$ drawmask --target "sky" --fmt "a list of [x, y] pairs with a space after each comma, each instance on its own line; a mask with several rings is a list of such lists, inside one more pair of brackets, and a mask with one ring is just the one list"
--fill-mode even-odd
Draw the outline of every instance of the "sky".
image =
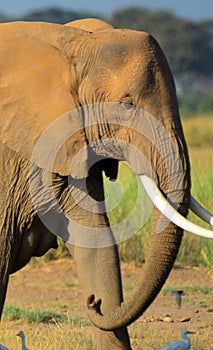
[[87, 10], [91, 12], [104, 15], [110, 15], [113, 11], [134, 5], [144, 7], [151, 9], [156, 9], [171, 10], [176, 14], [196, 21], [209, 19], [213, 19], [213, 0], [109, 0], [105, 1], [95, 0], [38, 0], [34, 1], [26, 0], [0, 0], [0, 13], [2, 13], [11, 16], [18, 16], [34, 10], [52, 6], [77, 11]]

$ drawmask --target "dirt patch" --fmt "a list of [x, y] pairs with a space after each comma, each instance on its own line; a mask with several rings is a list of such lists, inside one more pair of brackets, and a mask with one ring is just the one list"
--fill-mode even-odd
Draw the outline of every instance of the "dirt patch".
[[[75, 304], [85, 306], [85, 301], [83, 297], [82, 289], [79, 283], [74, 260], [57, 260], [46, 263], [42, 262], [35, 265], [29, 264], [23, 269], [11, 276], [8, 290], [7, 303], [20, 306], [34, 308], [47, 308], [54, 306], [64, 307], [73, 309]], [[206, 269], [189, 267], [174, 267], [163, 289], [155, 301], [142, 317], [139, 321], [151, 318], [157, 318], [167, 314], [172, 314], [173, 319], [186, 318], [192, 316], [194, 320], [200, 318], [201, 314], [205, 314], [204, 319], [213, 321], [213, 314], [210, 310], [213, 308], [213, 304], [209, 299], [209, 293], [213, 288], [213, 282], [212, 273]], [[122, 269], [123, 283], [125, 295], [128, 295], [135, 284], [141, 272], [141, 267], [136, 267], [132, 264], [122, 263]], [[184, 294], [182, 298], [182, 308], [177, 307], [175, 295], [171, 293], [172, 287], [175, 291], [183, 287]]]
[[[164, 287], [154, 302], [141, 318], [130, 327], [130, 334], [134, 349], [141, 349], [137, 344], [146, 338], [150, 339], [151, 333], [156, 340], [156, 333], [159, 341], [153, 340], [150, 349], [159, 349], [160, 337], [167, 332], [169, 340], [173, 336], [180, 335], [180, 331], [184, 329], [188, 329], [196, 331], [200, 338], [203, 334], [203, 341], [213, 342], [209, 339], [213, 333], [213, 273], [203, 268], [183, 267], [174, 267]], [[77, 315], [87, 319], [84, 299], [82, 289], [79, 283], [74, 260], [64, 259], [48, 262], [42, 261], [36, 264], [29, 264], [23, 269], [11, 276], [7, 297], [6, 304], [35, 309], [42, 309], [47, 310], [52, 309], [72, 315]], [[122, 263], [122, 271], [124, 292], [125, 298], [130, 294], [132, 289], [135, 285], [141, 272], [141, 267], [136, 267], [132, 264]], [[180, 309], [176, 302], [175, 295], [170, 291], [183, 289], [184, 293], [182, 300], [182, 306]], [[8, 326], [20, 330], [20, 322], [17, 324], [10, 322]], [[41, 326], [37, 325], [37, 331], [41, 332]], [[212, 349], [200, 346], [196, 349]], [[166, 338], [162, 338], [162, 343], [166, 342]], [[35, 332], [35, 326], [31, 329]], [[146, 346], [142, 349], [148, 349]]]

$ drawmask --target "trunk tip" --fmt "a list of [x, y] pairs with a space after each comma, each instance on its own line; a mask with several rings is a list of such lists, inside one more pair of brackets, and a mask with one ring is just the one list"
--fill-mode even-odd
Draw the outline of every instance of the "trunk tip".
[[95, 300], [95, 296], [94, 294], [90, 294], [87, 299], [87, 307], [88, 309], [92, 309], [96, 310], [97, 313], [101, 314], [100, 309], [101, 303], [101, 299]]
[[92, 294], [88, 296], [87, 301], [87, 307], [90, 308], [94, 306], [95, 300], [95, 296], [96, 295]]

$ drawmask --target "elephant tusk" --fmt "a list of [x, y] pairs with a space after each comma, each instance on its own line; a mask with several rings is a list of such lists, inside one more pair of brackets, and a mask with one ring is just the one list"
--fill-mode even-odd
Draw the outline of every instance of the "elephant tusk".
[[193, 212], [202, 219], [211, 225], [213, 225], [213, 215], [209, 212], [203, 207], [191, 196], [190, 208], [192, 211]]
[[172, 222], [181, 228], [197, 235], [207, 238], [212, 238], [213, 240], [213, 231], [208, 230], [201, 227], [192, 223], [184, 217], [179, 213], [177, 211], [165, 198], [154, 181], [149, 177], [145, 175], [142, 175], [141, 178], [144, 188], [154, 204], [163, 215], [165, 216]]

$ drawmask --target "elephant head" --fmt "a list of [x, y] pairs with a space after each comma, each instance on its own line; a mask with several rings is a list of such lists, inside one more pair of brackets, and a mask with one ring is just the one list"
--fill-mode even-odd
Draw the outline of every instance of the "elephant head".
[[[33, 164], [50, 176], [55, 191], [68, 188], [68, 178], [71, 179], [72, 188], [79, 190], [83, 179], [90, 179], [91, 169], [95, 175], [101, 169], [112, 179], [116, 179], [118, 161], [128, 161], [136, 174], [142, 176], [143, 182], [155, 203], [152, 218], [152, 232], [150, 245], [139, 283], [129, 300], [114, 310], [102, 310], [100, 301], [96, 302], [93, 294], [88, 298], [88, 314], [93, 323], [102, 330], [113, 331], [127, 326], [139, 317], [156, 297], [167, 278], [177, 255], [184, 228], [209, 237], [212, 233], [191, 226], [185, 218], [190, 206], [209, 222], [213, 218], [190, 197], [190, 169], [188, 153], [179, 114], [174, 82], [166, 59], [156, 40], [147, 33], [123, 29], [114, 29], [92, 32], [71, 27], [44, 23], [12, 23], [1, 25], [0, 32], [2, 47], [0, 61], [2, 75], [1, 86], [1, 123], [0, 136], [2, 144], [21, 158], [21, 162], [33, 160]], [[121, 302], [122, 295], [118, 261], [115, 256], [118, 283], [109, 277], [111, 272], [106, 270], [97, 283], [115, 283]], [[80, 212], [79, 206], [69, 207], [69, 191], [65, 190], [56, 197], [63, 203], [69, 213], [78, 210], [80, 220], [84, 221], [85, 211]], [[90, 196], [101, 203], [103, 191], [100, 187], [98, 173], [97, 182], [94, 174], [90, 187]], [[41, 196], [37, 196], [42, 210], [48, 211], [53, 203], [48, 199], [49, 189], [43, 182], [44, 190]], [[88, 261], [92, 261], [100, 246], [89, 251]], [[104, 222], [99, 219], [99, 227], [110, 225], [105, 217]], [[104, 263], [110, 264], [110, 255], [105, 255]], [[102, 298], [104, 287], [100, 286], [98, 298]], [[113, 305], [113, 301], [108, 297], [107, 305]], [[117, 348], [130, 349], [129, 345]], [[91, 218], [88, 226], [94, 226]], [[175, 213], [171, 212], [171, 204]], [[91, 285], [89, 292], [93, 292]]]
[[[101, 66], [94, 64], [88, 75], [79, 87], [80, 94], [83, 98], [82, 105], [93, 105], [94, 101], [99, 102], [113, 102], [112, 106], [103, 107], [103, 117], [100, 112], [93, 114], [99, 118], [98, 125], [103, 124], [98, 130], [92, 127], [87, 130], [87, 138], [97, 154], [107, 157], [128, 161], [135, 173], [143, 176], [143, 183], [154, 192], [153, 198], [155, 205], [152, 216], [152, 236], [141, 278], [129, 301], [125, 302], [114, 312], [110, 314], [102, 315], [99, 301], [95, 302], [93, 294], [88, 300], [89, 317], [95, 325], [104, 330], [111, 330], [129, 325], [141, 315], [154, 299], [164, 283], [174, 263], [180, 245], [183, 229], [189, 227], [184, 219], [193, 200], [190, 194], [190, 168], [187, 149], [181, 124], [173, 79], [165, 57], [157, 42], [146, 33], [142, 33], [125, 30], [115, 30], [109, 35], [105, 33], [100, 34], [95, 37], [101, 37], [101, 46], [99, 54]], [[168, 202], [172, 203], [184, 224], [174, 218], [175, 213], [169, 216], [169, 221], [160, 213], [172, 210]], [[212, 238], [212, 232], [203, 230], [203, 236]], [[85, 120], [91, 120], [91, 113], [85, 111]], [[148, 160], [151, 171], [146, 166], [143, 155]], [[142, 175], [154, 178], [155, 185], [149, 180]], [[200, 229], [195, 229], [194, 233], [201, 234]], [[163, 201], [159, 204], [158, 199], [161, 195]], [[122, 103], [122, 107], [116, 107], [118, 103]], [[208, 216], [209, 223], [213, 217]], [[159, 188], [161, 193], [156, 194]], [[119, 37], [118, 42], [114, 37]], [[114, 128], [110, 129], [110, 123]], [[108, 139], [114, 140], [108, 143]], [[191, 224], [189, 230], [193, 230]], [[110, 66], [114, 67], [112, 72]], [[165, 205], [167, 209], [163, 211]]]

